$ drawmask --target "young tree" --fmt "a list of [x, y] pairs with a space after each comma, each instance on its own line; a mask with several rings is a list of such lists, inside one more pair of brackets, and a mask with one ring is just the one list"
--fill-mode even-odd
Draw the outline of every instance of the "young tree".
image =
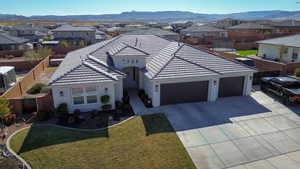
[[27, 60], [31, 62], [38, 61], [39, 61], [53, 54], [52, 50], [46, 47], [42, 47], [44, 48], [38, 48], [40, 49], [27, 51], [24, 54], [24, 56]]
[[[4, 119], [11, 114], [11, 112], [10, 108], [9, 103], [6, 99], [2, 98], [0, 98], [0, 115], [2, 126], [6, 127], [5, 126], [4, 123]], [[3, 127], [2, 128], [3, 130]]]
[[59, 44], [60, 46], [67, 47], [69, 46], [69, 43], [65, 41], [61, 41]]
[[85, 43], [82, 39], [79, 43], [80, 48], [81, 47], [85, 47]]

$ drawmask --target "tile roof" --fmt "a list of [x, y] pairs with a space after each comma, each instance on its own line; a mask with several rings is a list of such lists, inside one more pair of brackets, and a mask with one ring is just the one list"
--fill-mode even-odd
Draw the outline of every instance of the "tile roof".
[[109, 51], [109, 54], [113, 56], [116, 55], [120, 56], [133, 55], [137, 56], [142, 55], [149, 55], [149, 54], [141, 49], [140, 49], [137, 47], [132, 46], [124, 43], [119, 44], [117, 47], [116, 47]]
[[234, 30], [235, 29], [258, 29], [262, 30], [269, 29], [267, 30], [271, 29], [275, 29], [274, 28], [270, 26], [264, 25], [253, 23], [243, 23], [241, 24], [227, 28], [228, 29]]
[[67, 25], [63, 25], [51, 31], [53, 32], [60, 31], [60, 32], [63, 31], [96, 31], [96, 30], [89, 27], [83, 26], [77, 26]]
[[279, 27], [300, 27], [300, 21], [294, 20], [284, 20], [286, 21], [277, 22], [273, 23], [272, 26]]
[[227, 30], [217, 28], [212, 26], [206, 25], [197, 26], [199, 25], [194, 25], [185, 29], [181, 30], [181, 33], [196, 32], [224, 32]]
[[[152, 79], [158, 79], [202, 76], [216, 76], [229, 73], [242, 72], [254, 72], [254, 70], [240, 64], [192, 47], [188, 45], [175, 42], [171, 42], [153, 35], [122, 35], [113, 39], [105, 41], [68, 53], [66, 57], [58, 69], [51, 78], [49, 85], [61, 85], [84, 82], [100, 82], [113, 81], [125, 77], [126, 75], [109, 63], [107, 57], [107, 52], [119, 55], [122, 51], [126, 51], [122, 54], [136, 54], [136, 52], [148, 53], [150, 58], [147, 62], [145, 69], [146, 76]], [[136, 39], [143, 44], [138, 47], [132, 47], [136, 44]], [[128, 51], [123, 49], [130, 49]]]
[[30, 40], [22, 38], [11, 36], [9, 35], [4, 33], [0, 33], [0, 44], [6, 44], [4, 45], [9, 44], [20, 44], [25, 43], [29, 41]]
[[276, 38], [265, 40], [259, 41], [256, 43], [261, 44], [267, 44], [276, 45], [285, 46], [296, 47], [300, 47], [300, 34], [296, 34], [298, 35], [293, 35], [284, 37]]
[[[205, 76], [209, 75], [214, 76], [239, 72], [253, 72], [254, 70], [245, 66], [235, 62], [222, 57], [211, 54], [200, 50], [185, 44], [182, 44], [179, 46], [175, 44], [171, 44], [165, 49], [162, 52], [158, 57], [152, 59], [151, 63], [147, 65], [147, 71], [146, 75], [151, 79], [175, 78], [180, 77], [188, 77], [195, 76], [193, 77]], [[166, 59], [159, 59], [164, 58]]]
[[125, 33], [125, 35], [152, 35], [161, 36], [161, 37], [163, 36], [176, 35], [174, 36], [179, 35], [177, 33], [165, 30], [158, 28], [146, 28], [142, 29], [139, 29]]

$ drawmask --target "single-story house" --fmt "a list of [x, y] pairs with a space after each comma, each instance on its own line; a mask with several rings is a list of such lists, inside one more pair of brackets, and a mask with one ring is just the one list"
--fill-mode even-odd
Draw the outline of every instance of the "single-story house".
[[240, 32], [249, 32], [264, 33], [262, 34], [268, 33], [272, 33], [275, 29], [276, 28], [266, 25], [265, 25], [254, 23], [248, 22], [250, 23], [244, 23], [234, 26], [227, 28], [229, 31]]
[[185, 36], [197, 38], [227, 38], [228, 36], [227, 30], [217, 28], [212, 26], [206, 25], [194, 25], [192, 26], [187, 28], [180, 31], [181, 36]]
[[254, 69], [220, 56], [209, 53], [185, 44], [167, 40], [153, 35], [120, 35], [120, 36], [68, 53], [66, 57], [52, 77], [48, 85], [52, 89], [54, 104], [57, 108], [61, 103], [66, 103], [71, 111], [77, 109], [83, 111], [87, 111], [101, 108], [100, 97], [106, 95], [111, 96], [109, 102], [115, 109], [115, 101], [120, 101], [123, 97], [123, 90], [128, 89], [135, 90], [144, 89], [147, 94], [152, 101], [154, 107], [171, 104], [206, 101], [214, 101], [221, 97], [238, 96], [242, 96], [249, 95], [251, 91]]
[[172, 40], [175, 41], [179, 39], [179, 34], [174, 32], [158, 28], [139, 28], [139, 29], [125, 33], [125, 35], [155, 35], [168, 40]]
[[296, 33], [300, 33], [300, 21], [294, 20], [285, 20], [283, 21], [275, 22], [270, 25], [274, 27], [275, 29], [276, 27], [276, 32], [279, 33], [286, 33], [290, 34], [290, 33], [294, 34]]
[[30, 40], [18, 37], [15, 37], [4, 33], [0, 33], [0, 51], [3, 51], [8, 50], [6, 51], [13, 50], [17, 50], [30, 49], [32, 48], [32, 44], [29, 43]]
[[270, 39], [266, 40], [258, 41], [259, 48], [258, 52], [258, 56], [266, 59], [275, 60], [286, 62], [300, 62], [299, 51], [300, 53], [300, 34], [296, 34], [298, 35], [294, 35], [283, 37]]

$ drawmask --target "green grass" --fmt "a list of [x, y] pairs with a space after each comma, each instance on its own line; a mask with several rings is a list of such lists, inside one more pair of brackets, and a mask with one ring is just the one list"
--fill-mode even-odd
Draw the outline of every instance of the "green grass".
[[257, 50], [240, 50], [236, 51], [237, 53], [238, 54], [242, 56], [256, 55], [257, 54]]
[[167, 119], [164, 115], [150, 115], [148, 116], [136, 117], [119, 126], [100, 132], [80, 132], [50, 127], [34, 127], [24, 130], [13, 137], [11, 141], [11, 146], [14, 151], [18, 153], [35, 169], [99, 169], [155, 169], [195, 169], [195, 167]]

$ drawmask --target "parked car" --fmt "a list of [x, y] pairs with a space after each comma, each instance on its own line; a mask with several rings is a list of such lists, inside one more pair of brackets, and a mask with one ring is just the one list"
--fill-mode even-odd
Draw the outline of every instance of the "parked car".
[[300, 81], [296, 79], [288, 77], [265, 77], [261, 79], [261, 87], [262, 91], [266, 92], [270, 92], [275, 94], [283, 99], [284, 103], [296, 103], [300, 101]]
[[250, 67], [251, 67], [255, 68], [255, 64], [253, 60], [248, 58], [240, 57], [239, 58], [235, 58], [235, 61], [237, 61], [246, 65]]

